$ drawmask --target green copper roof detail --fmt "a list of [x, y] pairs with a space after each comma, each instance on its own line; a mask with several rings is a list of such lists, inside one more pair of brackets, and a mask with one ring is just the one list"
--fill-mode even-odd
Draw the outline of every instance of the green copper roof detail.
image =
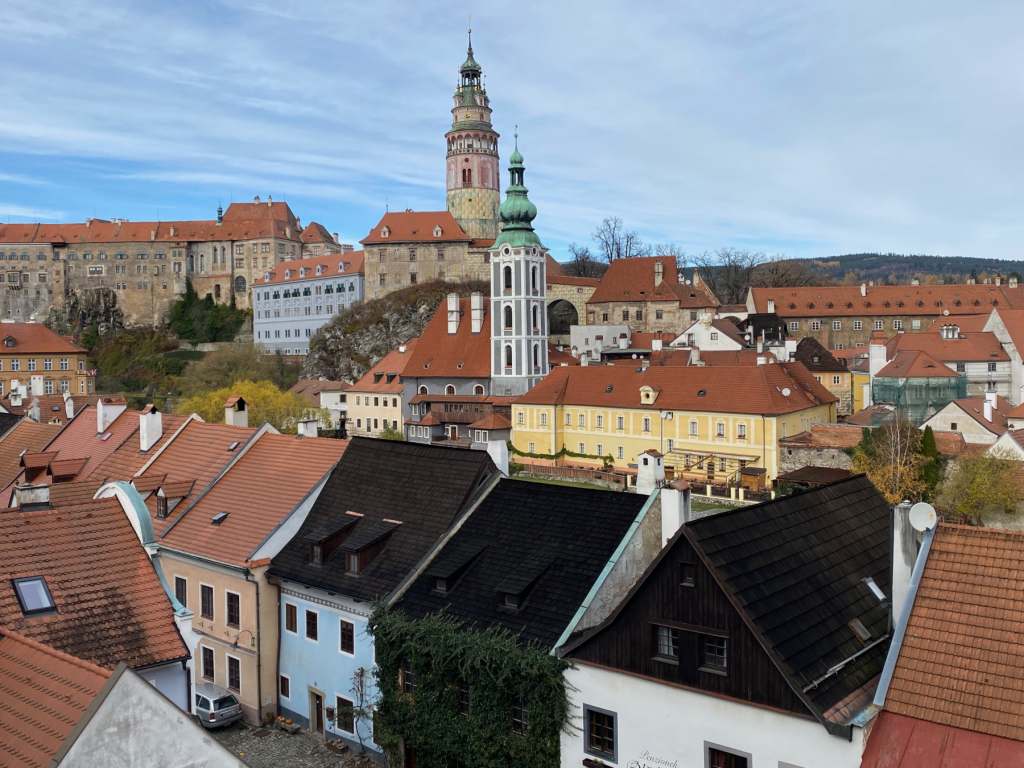
[[460, 70], [463, 74], [470, 73], [475, 73], [479, 74], [481, 72], [481, 68], [474, 58], [471, 37], [471, 28], [468, 31], [468, 46], [467, 57]]
[[533, 229], [532, 222], [537, 214], [537, 207], [528, 199], [528, 191], [524, 184], [525, 167], [523, 158], [519, 151], [516, 133], [516, 144], [509, 163], [510, 183], [506, 191], [506, 197], [499, 208], [499, 215], [501, 222], [501, 230], [494, 244], [495, 247], [508, 244], [513, 247], [519, 247], [542, 244]]

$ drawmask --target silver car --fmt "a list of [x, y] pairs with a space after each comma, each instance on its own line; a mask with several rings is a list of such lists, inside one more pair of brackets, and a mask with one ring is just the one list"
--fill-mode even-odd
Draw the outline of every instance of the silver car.
[[238, 700], [235, 695], [220, 687], [209, 683], [204, 683], [196, 687], [195, 696], [195, 714], [202, 726], [206, 728], [217, 728], [239, 720], [242, 716], [241, 708]]

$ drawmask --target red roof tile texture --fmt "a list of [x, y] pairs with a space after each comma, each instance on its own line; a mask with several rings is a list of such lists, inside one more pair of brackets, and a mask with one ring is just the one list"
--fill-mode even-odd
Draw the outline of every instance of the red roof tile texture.
[[994, 334], [990, 332], [962, 333], [956, 338], [944, 339], [936, 332], [923, 332], [919, 333], [899, 334], [891, 339], [887, 345], [887, 352], [890, 357], [898, 351], [906, 351], [917, 350], [924, 351], [937, 360], [944, 362], [995, 362], [1008, 361], [1009, 357]]
[[[174, 622], [172, 605], [147, 554], [117, 499], [104, 499], [84, 504], [37, 511], [11, 511], [0, 514], [0, 619], [0, 624], [63, 651], [112, 670], [121, 661], [135, 668], [186, 658], [188, 652]], [[24, 577], [44, 577], [57, 611], [25, 617], [10, 581]]]
[[996, 435], [1000, 435], [1008, 430], [1008, 415], [1010, 411], [1010, 402], [1004, 398], [996, 396], [996, 404], [992, 411], [992, 420], [986, 420], [984, 410], [985, 396], [964, 398], [953, 401], [959, 408], [983, 427]]
[[863, 297], [858, 285], [770, 288], [750, 288], [756, 313], [767, 313], [769, 300], [774, 301], [774, 311], [781, 317], [815, 317], [943, 315], [947, 310], [950, 315], [973, 315], [985, 313], [994, 307], [1024, 307], [1024, 287], [1011, 288], [1006, 285], [897, 285], [868, 287]]
[[878, 377], [889, 378], [954, 378], [959, 375], [943, 363], [924, 351], [907, 350], [897, 352], [893, 359], [886, 364], [877, 374]]
[[89, 474], [119, 448], [136, 431], [138, 424], [138, 412], [125, 410], [109, 424], [104, 432], [97, 434], [97, 406], [90, 405], [80, 411], [47, 447], [47, 451], [57, 451], [62, 459], [80, 458], [84, 457], [90, 459], [82, 471], [83, 476]]
[[401, 378], [413, 357], [413, 353], [418, 343], [418, 339], [411, 339], [397, 349], [391, 351], [369, 369], [351, 388], [352, 393], [361, 393], [365, 392], [394, 394], [402, 392], [403, 388]]
[[349, 253], [331, 254], [282, 262], [276, 265], [254, 281], [255, 286], [278, 285], [319, 278], [324, 280], [335, 277], [362, 274], [364, 265], [364, 252], [358, 251]]
[[[675, 258], [670, 256], [621, 259], [612, 261], [588, 303], [619, 302], [649, 302], [670, 301], [677, 302], [680, 307], [697, 309], [718, 307], [719, 302], [705, 286], [679, 283]], [[662, 271], [662, 281], [656, 285], [656, 268], [660, 263]]]
[[[173, 517], [162, 533], [162, 545], [171, 549], [238, 565], [245, 565], [271, 532], [276, 528], [334, 467], [348, 445], [348, 441], [323, 438], [307, 438], [266, 433], [259, 437], [228, 471], [184, 513]], [[217, 525], [211, 524], [211, 517], [222, 512], [229, 512], [228, 517]]]
[[483, 320], [480, 332], [472, 333], [470, 298], [463, 298], [459, 300], [460, 318], [456, 333], [448, 334], [447, 302], [443, 300], [424, 329], [403, 374], [413, 377], [475, 378], [490, 378], [490, 336], [489, 301], [483, 301]]
[[0, 766], [39, 768], [50, 766], [55, 756], [97, 695], [105, 686], [110, 675], [108, 670], [56, 650], [16, 632], [0, 627], [0, 707]]
[[331, 233], [322, 225], [317, 222], [311, 222], [302, 229], [300, 238], [303, 243], [310, 244], [324, 243], [337, 245], [337, 242]]
[[[362, 241], [362, 245], [376, 245], [392, 243], [433, 243], [468, 242], [472, 240], [448, 211], [420, 212], [407, 211], [386, 213]], [[437, 227], [441, 229], [438, 236], [434, 234]], [[384, 235], [385, 229], [388, 234]]]
[[[799, 362], [748, 367], [725, 366], [705, 368], [669, 366], [651, 366], [644, 372], [628, 366], [589, 366], [556, 368], [529, 392], [515, 401], [522, 404], [551, 404], [586, 405], [654, 410], [686, 410], [773, 415], [790, 413], [837, 401]], [[644, 384], [659, 391], [653, 404], [641, 404], [640, 389]]]
[[912, 609], [885, 703], [887, 712], [994, 736], [1024, 741], [1024, 666], [1020, 661], [1024, 656], [1024, 533], [942, 524], [938, 525]]
[[0, 349], [0, 353], [5, 354], [27, 355], [36, 354], [82, 354], [86, 351], [65, 337], [56, 333], [41, 323], [3, 323], [0, 327], [0, 337], [3, 341], [3, 345]]
[[52, 441], [62, 429], [61, 425], [35, 423], [24, 419], [0, 437], [0, 483], [5, 488], [21, 474], [22, 469], [20, 461], [21, 454], [25, 451], [39, 451]]
[[883, 711], [872, 724], [860, 768], [992, 768], [1024, 765], [1024, 742], [993, 736], [983, 736], [969, 730], [942, 725]]

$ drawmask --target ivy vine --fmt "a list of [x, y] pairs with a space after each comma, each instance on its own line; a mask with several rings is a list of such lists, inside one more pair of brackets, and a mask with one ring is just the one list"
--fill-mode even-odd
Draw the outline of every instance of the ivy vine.
[[510, 453], [515, 455], [528, 457], [537, 459], [556, 460], [565, 456], [602, 461], [606, 469], [613, 465], [614, 460], [611, 454], [603, 455], [575, 452], [563, 446], [558, 452], [554, 453], [532, 452], [524, 451], [516, 447], [509, 440], [508, 445]]
[[[445, 768], [456, 765], [477, 768], [506, 768], [513, 765], [525, 768], [558, 768], [561, 734], [568, 721], [568, 701], [563, 678], [566, 664], [535, 643], [524, 644], [504, 628], [474, 629], [444, 613], [414, 620], [393, 609], [379, 609], [370, 620], [375, 640], [378, 688], [380, 696], [374, 721], [374, 739], [389, 753], [391, 765], [401, 765], [402, 744], [415, 750], [418, 768]], [[409, 692], [400, 684], [401, 669], [412, 671], [416, 686]], [[520, 726], [525, 711], [525, 727]]]

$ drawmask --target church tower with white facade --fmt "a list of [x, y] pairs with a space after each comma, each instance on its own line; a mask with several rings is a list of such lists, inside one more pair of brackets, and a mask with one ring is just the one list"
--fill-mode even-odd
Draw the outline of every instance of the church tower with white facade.
[[547, 252], [531, 225], [538, 211], [529, 198], [524, 182], [524, 162], [516, 144], [509, 166], [510, 182], [505, 199], [498, 210], [502, 229], [490, 250], [491, 276], [491, 371], [493, 395], [517, 395], [525, 393], [549, 372], [547, 339], [548, 335], [545, 297]]

